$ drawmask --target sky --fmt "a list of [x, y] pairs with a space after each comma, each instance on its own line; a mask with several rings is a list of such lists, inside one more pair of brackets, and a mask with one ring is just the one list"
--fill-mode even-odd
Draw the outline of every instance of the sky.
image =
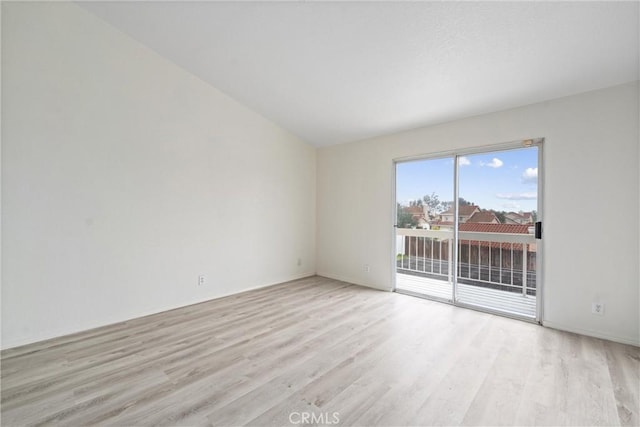
[[[500, 151], [459, 157], [459, 195], [483, 209], [491, 209], [499, 211], [526, 211], [537, 210], [538, 148], [533, 147], [504, 151]], [[435, 193], [441, 201], [453, 201], [453, 157], [448, 158], [420, 160], [396, 164], [396, 193], [398, 202], [406, 205], [410, 201]]]

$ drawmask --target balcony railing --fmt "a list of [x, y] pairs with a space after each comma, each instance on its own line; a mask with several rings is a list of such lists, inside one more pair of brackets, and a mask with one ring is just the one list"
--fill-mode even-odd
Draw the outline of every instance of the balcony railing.
[[[459, 233], [458, 254], [458, 282], [470, 285], [532, 296], [536, 296], [536, 238], [530, 234], [491, 233], [477, 232], [464, 232]], [[397, 270], [401, 273], [452, 282], [453, 266], [451, 262], [453, 249], [453, 232], [449, 230], [430, 230], [397, 228], [398, 248]]]

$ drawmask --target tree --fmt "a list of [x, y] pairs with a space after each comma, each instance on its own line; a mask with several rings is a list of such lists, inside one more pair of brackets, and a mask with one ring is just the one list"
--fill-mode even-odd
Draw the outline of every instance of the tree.
[[505, 224], [506, 222], [506, 212], [504, 211], [493, 211], [500, 223]]
[[[459, 197], [458, 201], [458, 205], [461, 206], [466, 206], [475, 205], [475, 203], [473, 202], [468, 201], [465, 199], [461, 197]], [[453, 201], [448, 201], [450, 202], [442, 202], [443, 210], [453, 210]]]
[[442, 212], [446, 209], [445, 203], [441, 202], [435, 192], [432, 192], [431, 195], [425, 195], [422, 200], [428, 208], [429, 214], [434, 216]]
[[397, 220], [396, 224], [398, 228], [413, 228], [417, 226], [417, 223], [410, 212], [407, 211], [406, 208], [399, 203], [397, 203]]

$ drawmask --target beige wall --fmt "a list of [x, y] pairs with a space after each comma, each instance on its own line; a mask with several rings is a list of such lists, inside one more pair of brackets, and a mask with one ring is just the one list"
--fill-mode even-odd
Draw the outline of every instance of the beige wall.
[[[545, 288], [544, 323], [554, 327], [640, 345], [638, 246], [639, 233], [638, 120], [639, 87], [633, 83], [501, 112], [354, 143], [318, 149], [317, 194], [317, 270], [319, 274], [381, 289], [392, 288], [392, 271], [393, 159], [519, 140], [532, 137], [544, 137], [544, 203], [545, 237], [543, 241], [545, 258], [544, 283]], [[606, 303], [605, 316], [591, 315], [591, 303], [595, 300]], [[370, 265], [370, 273], [365, 272], [364, 264]]]
[[[2, 191], [3, 201], [2, 344], [4, 348], [103, 325], [315, 273], [315, 149], [71, 3], [2, 3]], [[208, 284], [197, 287], [198, 274], [208, 274]]]

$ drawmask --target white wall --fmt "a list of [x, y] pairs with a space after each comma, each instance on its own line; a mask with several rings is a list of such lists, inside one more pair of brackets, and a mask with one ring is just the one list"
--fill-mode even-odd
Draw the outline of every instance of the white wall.
[[[392, 159], [535, 137], [545, 137], [545, 323], [553, 327], [639, 344], [640, 187], [638, 137], [639, 84], [631, 84], [361, 142], [319, 149], [316, 198], [316, 150], [71, 3], [2, 3], [2, 349], [315, 273], [315, 235], [317, 231], [317, 273], [387, 290], [392, 279]], [[597, 298], [608, 305], [604, 317], [590, 315], [591, 300]], [[208, 274], [209, 284], [197, 288], [196, 280], [199, 273]], [[363, 264], [371, 265], [371, 273], [364, 273]]]
[[[381, 289], [392, 287], [392, 159], [397, 158], [506, 142], [533, 137], [545, 137], [544, 173], [546, 182], [544, 203], [545, 237], [543, 241], [545, 257], [545, 288], [544, 323], [548, 326], [640, 345], [638, 242], [639, 236], [638, 116], [639, 87], [637, 82], [557, 100], [355, 143], [324, 148], [318, 151], [317, 200], [317, 270], [319, 274]], [[591, 302], [596, 299], [606, 304], [606, 313], [603, 317], [591, 315]], [[363, 263], [371, 266], [370, 274], [365, 272]]]
[[[2, 3], [2, 263], [2, 348], [9, 347], [103, 325], [315, 273], [315, 149], [129, 38], [76, 5], [64, 3]], [[198, 274], [208, 274], [209, 282], [203, 287], [196, 286]]]

